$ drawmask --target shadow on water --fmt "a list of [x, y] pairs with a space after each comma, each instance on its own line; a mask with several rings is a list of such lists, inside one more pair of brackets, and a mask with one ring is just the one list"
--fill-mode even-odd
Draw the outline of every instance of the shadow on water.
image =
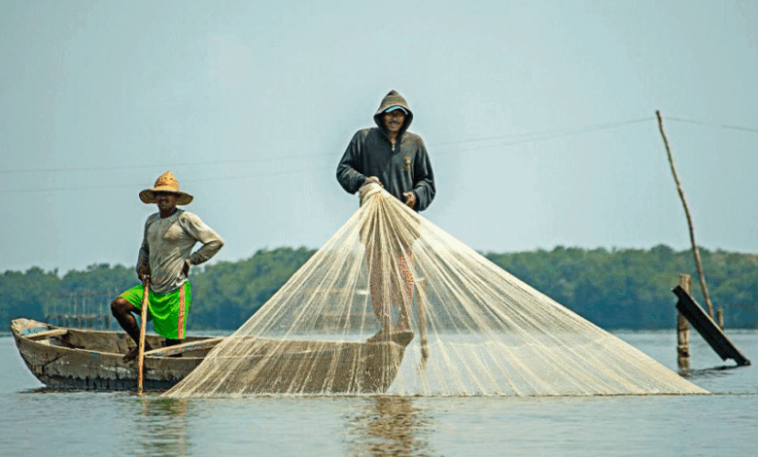
[[413, 398], [393, 396], [382, 396], [369, 399], [366, 408], [349, 419], [347, 425], [348, 442], [350, 446], [349, 455], [391, 456], [428, 456], [430, 453], [428, 437], [433, 430], [434, 420], [420, 409], [415, 407]]
[[734, 369], [746, 368], [746, 367], [735, 365], [725, 365], [700, 369], [693, 369], [685, 371], [679, 371], [679, 373], [682, 377], [690, 380], [715, 378], [728, 376]]
[[686, 372], [679, 372], [681, 376], [711, 392], [711, 394], [732, 395], [757, 395], [758, 393], [755, 388], [755, 370], [751, 370], [752, 366], [726, 365], [713, 366], [713, 367], [693, 369]]

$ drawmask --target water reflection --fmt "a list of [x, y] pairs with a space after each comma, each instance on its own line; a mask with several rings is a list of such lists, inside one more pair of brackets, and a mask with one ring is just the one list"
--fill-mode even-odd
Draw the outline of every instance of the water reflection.
[[179, 399], [145, 398], [141, 403], [141, 411], [134, 415], [133, 438], [134, 454], [142, 456], [171, 457], [185, 457], [192, 453], [190, 449], [191, 443], [188, 439], [187, 430], [187, 400]]
[[430, 455], [428, 437], [431, 432], [433, 420], [421, 410], [415, 407], [412, 398], [395, 396], [383, 396], [370, 398], [364, 411], [349, 420], [347, 428], [350, 447], [350, 455], [389, 456], [412, 456], [417, 457]]

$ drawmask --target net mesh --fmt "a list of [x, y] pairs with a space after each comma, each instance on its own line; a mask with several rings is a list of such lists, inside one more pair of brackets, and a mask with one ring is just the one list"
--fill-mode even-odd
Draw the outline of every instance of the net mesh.
[[219, 343], [190, 375], [165, 394], [174, 397], [258, 394], [301, 394], [494, 395], [508, 396], [656, 394], [706, 393], [696, 386], [621, 340], [601, 329], [501, 269], [401, 203], [375, 183], [361, 188], [361, 208], [311, 257], [269, 301], [236, 332]]

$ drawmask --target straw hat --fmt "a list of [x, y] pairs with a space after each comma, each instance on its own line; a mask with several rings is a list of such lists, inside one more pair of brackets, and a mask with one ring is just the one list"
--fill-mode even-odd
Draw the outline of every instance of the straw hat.
[[189, 194], [180, 191], [178, 182], [171, 171], [167, 171], [158, 178], [155, 183], [153, 188], [143, 190], [139, 194], [141, 201], [147, 204], [158, 203], [154, 192], [170, 192], [177, 195], [177, 205], [187, 205], [193, 200], [193, 196]]

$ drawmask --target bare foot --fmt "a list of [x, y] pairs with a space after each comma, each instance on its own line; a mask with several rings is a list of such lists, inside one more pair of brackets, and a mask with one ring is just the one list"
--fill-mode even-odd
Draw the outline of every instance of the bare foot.
[[138, 357], [139, 349], [140, 348], [136, 347], [133, 349], [125, 355], [123, 356], [122, 361], [122, 362], [126, 363], [130, 362], [134, 360]]
[[[134, 360], [138, 357], [139, 353], [139, 347], [136, 347], [133, 349], [125, 355], [123, 356], [122, 361], [122, 362], [126, 363], [130, 362]], [[145, 347], [144, 351], [146, 352], [152, 350], [152, 348], [149, 344], [145, 343]]]

